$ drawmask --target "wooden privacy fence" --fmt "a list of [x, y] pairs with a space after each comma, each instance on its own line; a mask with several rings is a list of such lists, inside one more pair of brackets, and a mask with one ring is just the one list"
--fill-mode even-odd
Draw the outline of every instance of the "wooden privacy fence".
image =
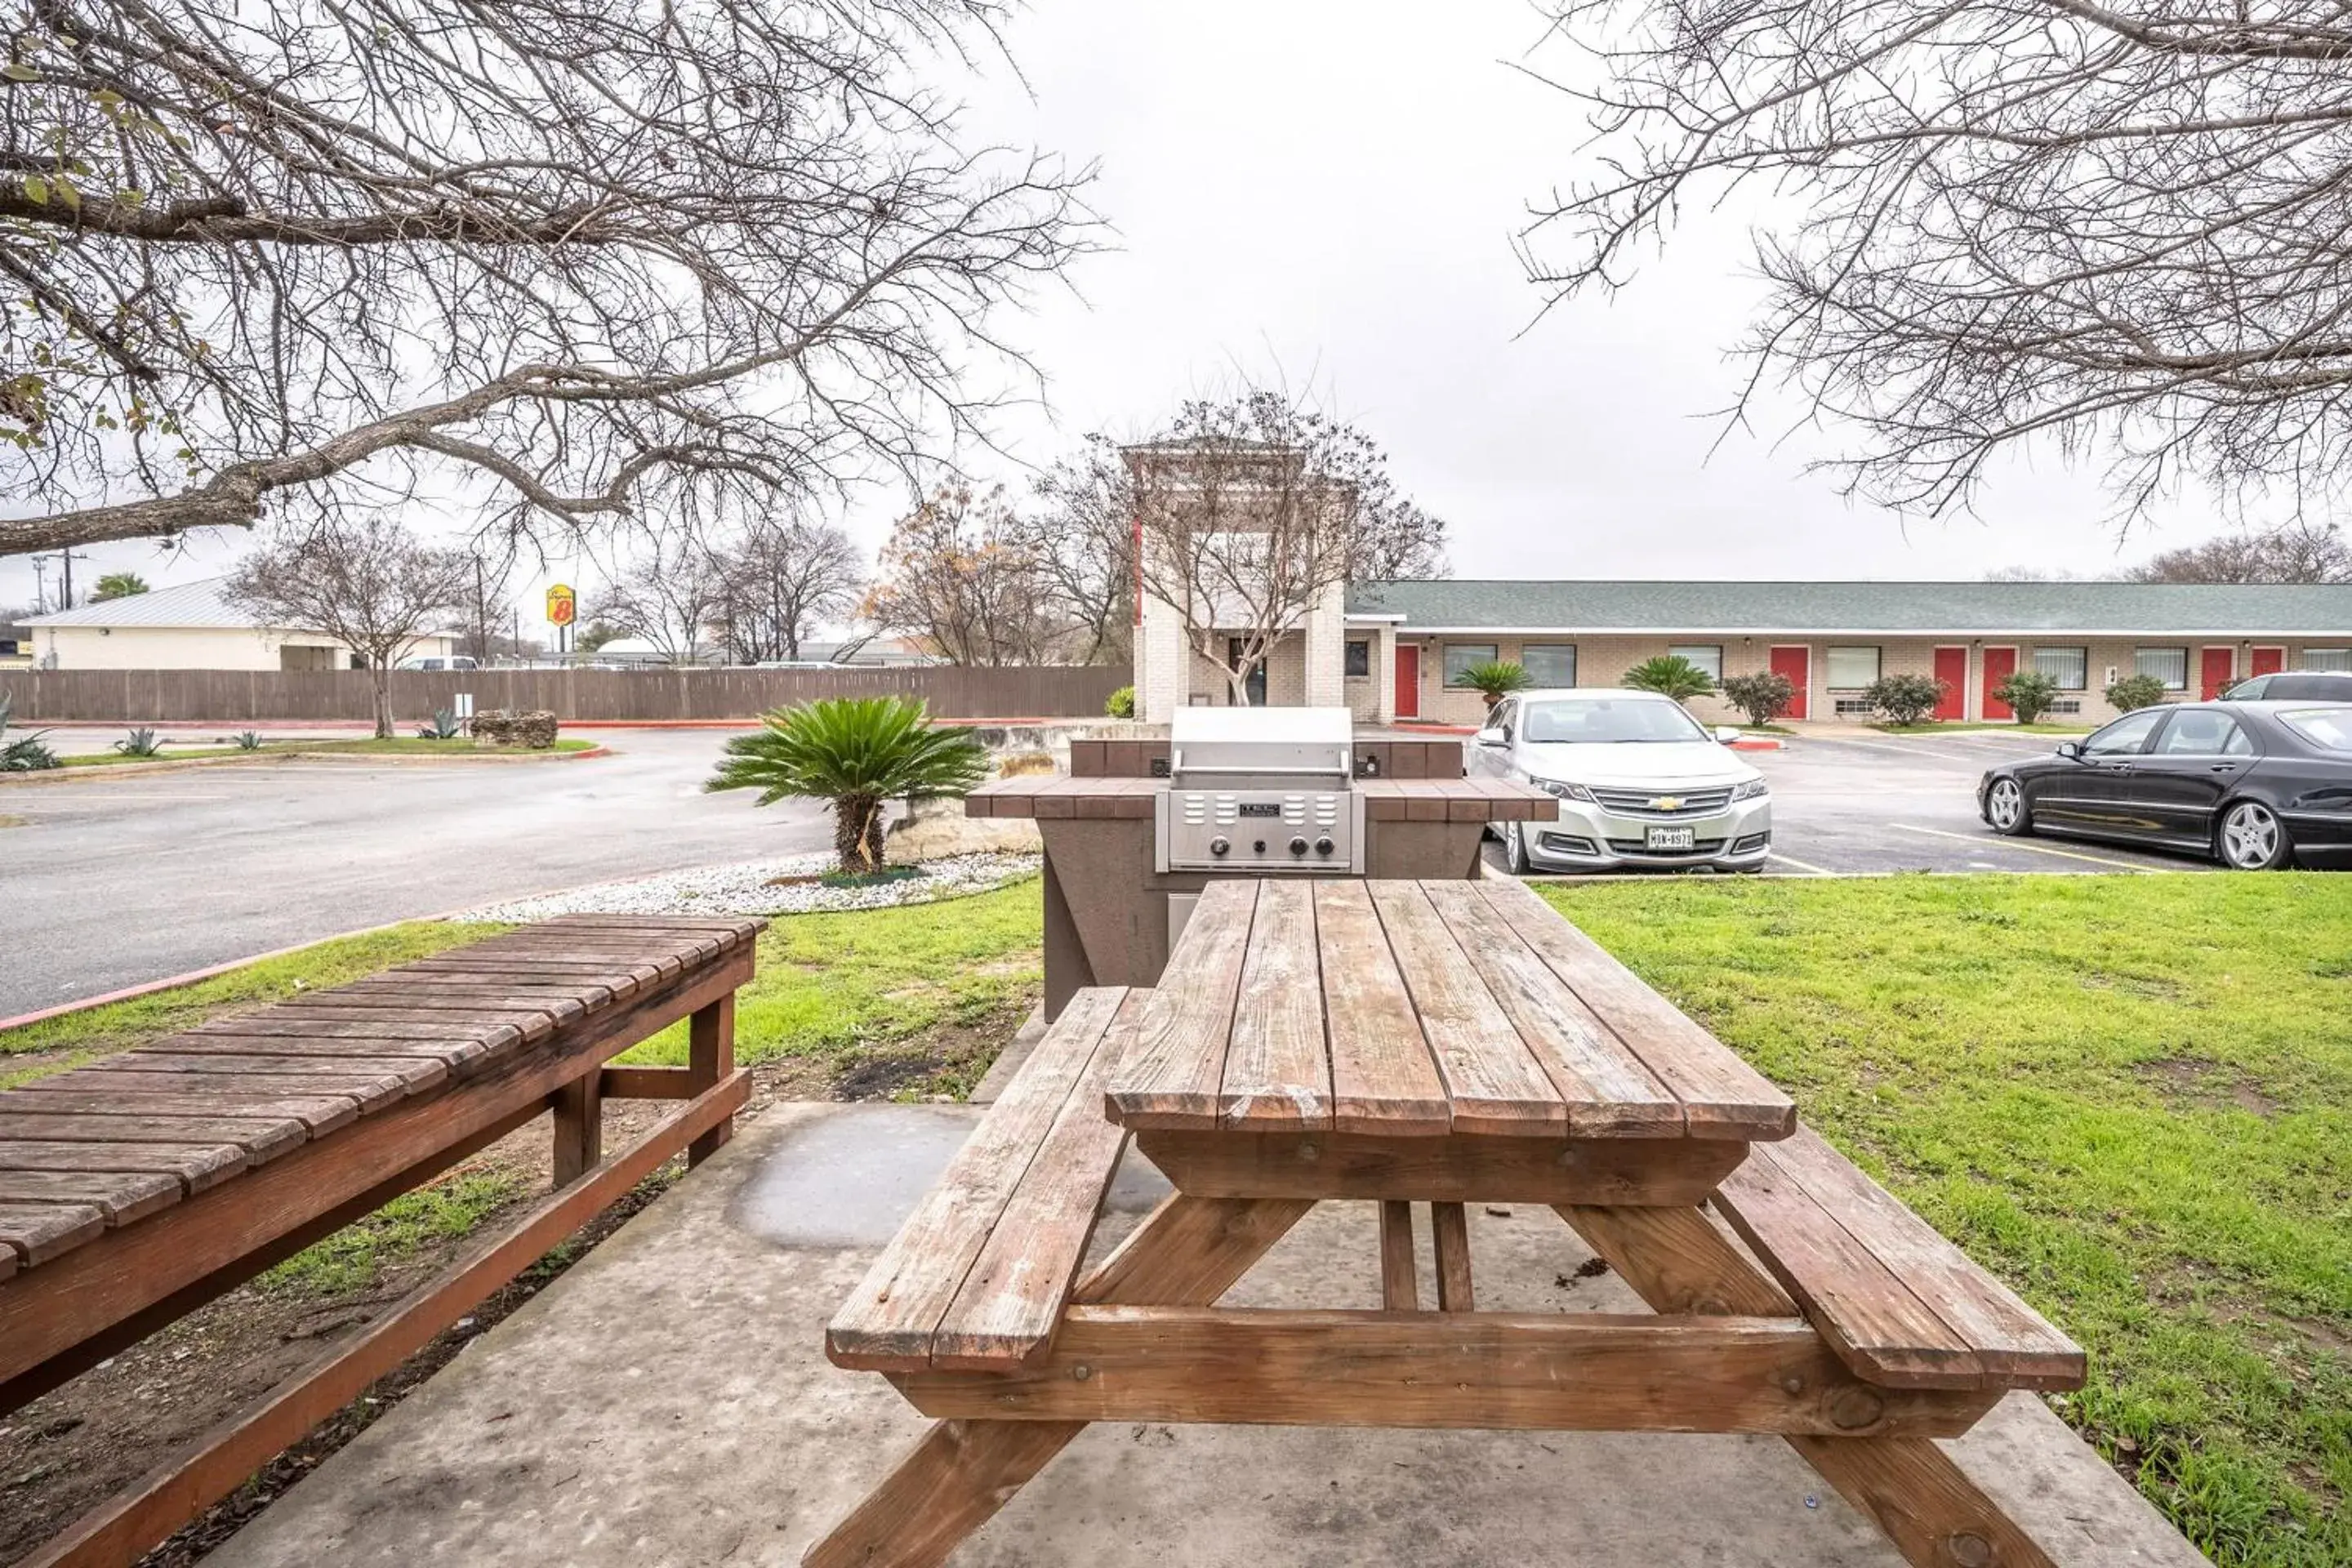
[[[1129, 679], [1123, 666], [988, 668], [922, 667], [801, 669], [698, 668], [632, 670], [499, 669], [452, 673], [394, 672], [394, 710], [404, 721], [451, 707], [457, 693], [471, 693], [477, 709], [514, 708], [553, 710], [561, 721], [637, 721], [747, 720], [769, 710], [822, 698], [900, 695], [923, 700], [942, 718], [1034, 718], [1100, 716], [1108, 695]], [[157, 670], [0, 670], [0, 692], [13, 697], [13, 722], [174, 722], [365, 721], [373, 715], [373, 686], [366, 671]]]

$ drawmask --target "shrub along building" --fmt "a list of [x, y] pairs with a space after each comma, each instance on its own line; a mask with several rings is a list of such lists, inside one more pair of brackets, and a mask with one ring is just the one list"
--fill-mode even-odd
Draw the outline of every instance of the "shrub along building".
[[[2095, 724], [2116, 715], [2102, 693], [2116, 679], [2137, 673], [2158, 677], [2173, 701], [2213, 696], [2236, 679], [2283, 668], [2352, 669], [2352, 586], [2057, 583], [1917, 583], [1414, 580], [1358, 583], [1333, 589], [1272, 649], [1265, 691], [1273, 703], [1327, 700], [1335, 689], [1362, 722], [1477, 723], [1485, 704], [1461, 673], [1486, 660], [1518, 662], [1539, 687], [1614, 687], [1633, 666], [1662, 654], [1679, 654], [1716, 679], [1772, 668], [1787, 676], [1797, 692], [1790, 721], [1868, 718], [1864, 689], [1885, 674], [1921, 673], [1945, 683], [1941, 720], [2000, 721], [2013, 716], [1993, 692], [2012, 671], [2040, 670], [2060, 689], [2052, 719]], [[1223, 682], [1202, 679], [1178, 658], [1150, 658], [1138, 638], [1138, 714], [1163, 721], [1172, 707], [1229, 700]], [[1738, 719], [1730, 705], [1715, 697], [1691, 705], [1710, 722]]]

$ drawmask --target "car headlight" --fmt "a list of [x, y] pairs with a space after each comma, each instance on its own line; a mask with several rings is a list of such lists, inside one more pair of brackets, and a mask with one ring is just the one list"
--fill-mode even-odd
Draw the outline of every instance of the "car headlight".
[[1529, 781], [1537, 787], [1558, 797], [1590, 804], [1598, 804], [1596, 798], [1589, 788], [1580, 784], [1564, 781], [1533, 778]]
[[1734, 789], [1730, 797], [1733, 802], [1767, 796], [1769, 793], [1768, 782], [1761, 777], [1739, 783]]

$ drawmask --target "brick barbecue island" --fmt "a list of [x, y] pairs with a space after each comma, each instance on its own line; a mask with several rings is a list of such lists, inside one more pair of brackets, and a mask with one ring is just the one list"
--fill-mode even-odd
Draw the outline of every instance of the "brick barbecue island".
[[[968, 816], [1034, 818], [1044, 844], [1045, 1016], [1055, 1019], [1078, 988], [1097, 985], [1155, 985], [1202, 887], [1223, 875], [1281, 875], [1286, 867], [1169, 868], [1159, 825], [1169, 794], [1190, 784], [1167, 742], [1074, 742], [1072, 776], [1013, 777], [983, 786], [966, 798]], [[1481, 843], [1489, 823], [1508, 820], [1555, 820], [1559, 809], [1552, 796], [1514, 781], [1463, 777], [1459, 742], [1357, 739], [1333, 792], [1360, 796], [1362, 842], [1349, 865], [1302, 860], [1298, 871], [1395, 879], [1474, 879], [1481, 875]], [[1313, 710], [1252, 710], [1294, 721]], [[1226, 781], [1249, 794], [1245, 779]], [[1172, 751], [1181, 764], [1182, 735]]]

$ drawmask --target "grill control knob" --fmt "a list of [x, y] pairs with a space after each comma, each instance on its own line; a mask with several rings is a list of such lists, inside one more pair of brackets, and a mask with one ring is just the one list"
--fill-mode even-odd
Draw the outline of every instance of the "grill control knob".
[[1265, 855], [1266, 848], [1265, 840], [1254, 840], [1253, 852], [1257, 855]]
[[1336, 847], [1333, 839], [1328, 836], [1318, 837], [1314, 847], [1318, 855], [1327, 857], [1334, 854]]
[[1302, 857], [1307, 852], [1307, 841], [1302, 837], [1295, 837], [1289, 841], [1288, 849], [1293, 855]]
[[1231, 847], [1228, 839], [1223, 837], [1216, 837], [1212, 839], [1209, 845], [1210, 851], [1213, 856], [1221, 857], [1225, 856], [1229, 851]]

